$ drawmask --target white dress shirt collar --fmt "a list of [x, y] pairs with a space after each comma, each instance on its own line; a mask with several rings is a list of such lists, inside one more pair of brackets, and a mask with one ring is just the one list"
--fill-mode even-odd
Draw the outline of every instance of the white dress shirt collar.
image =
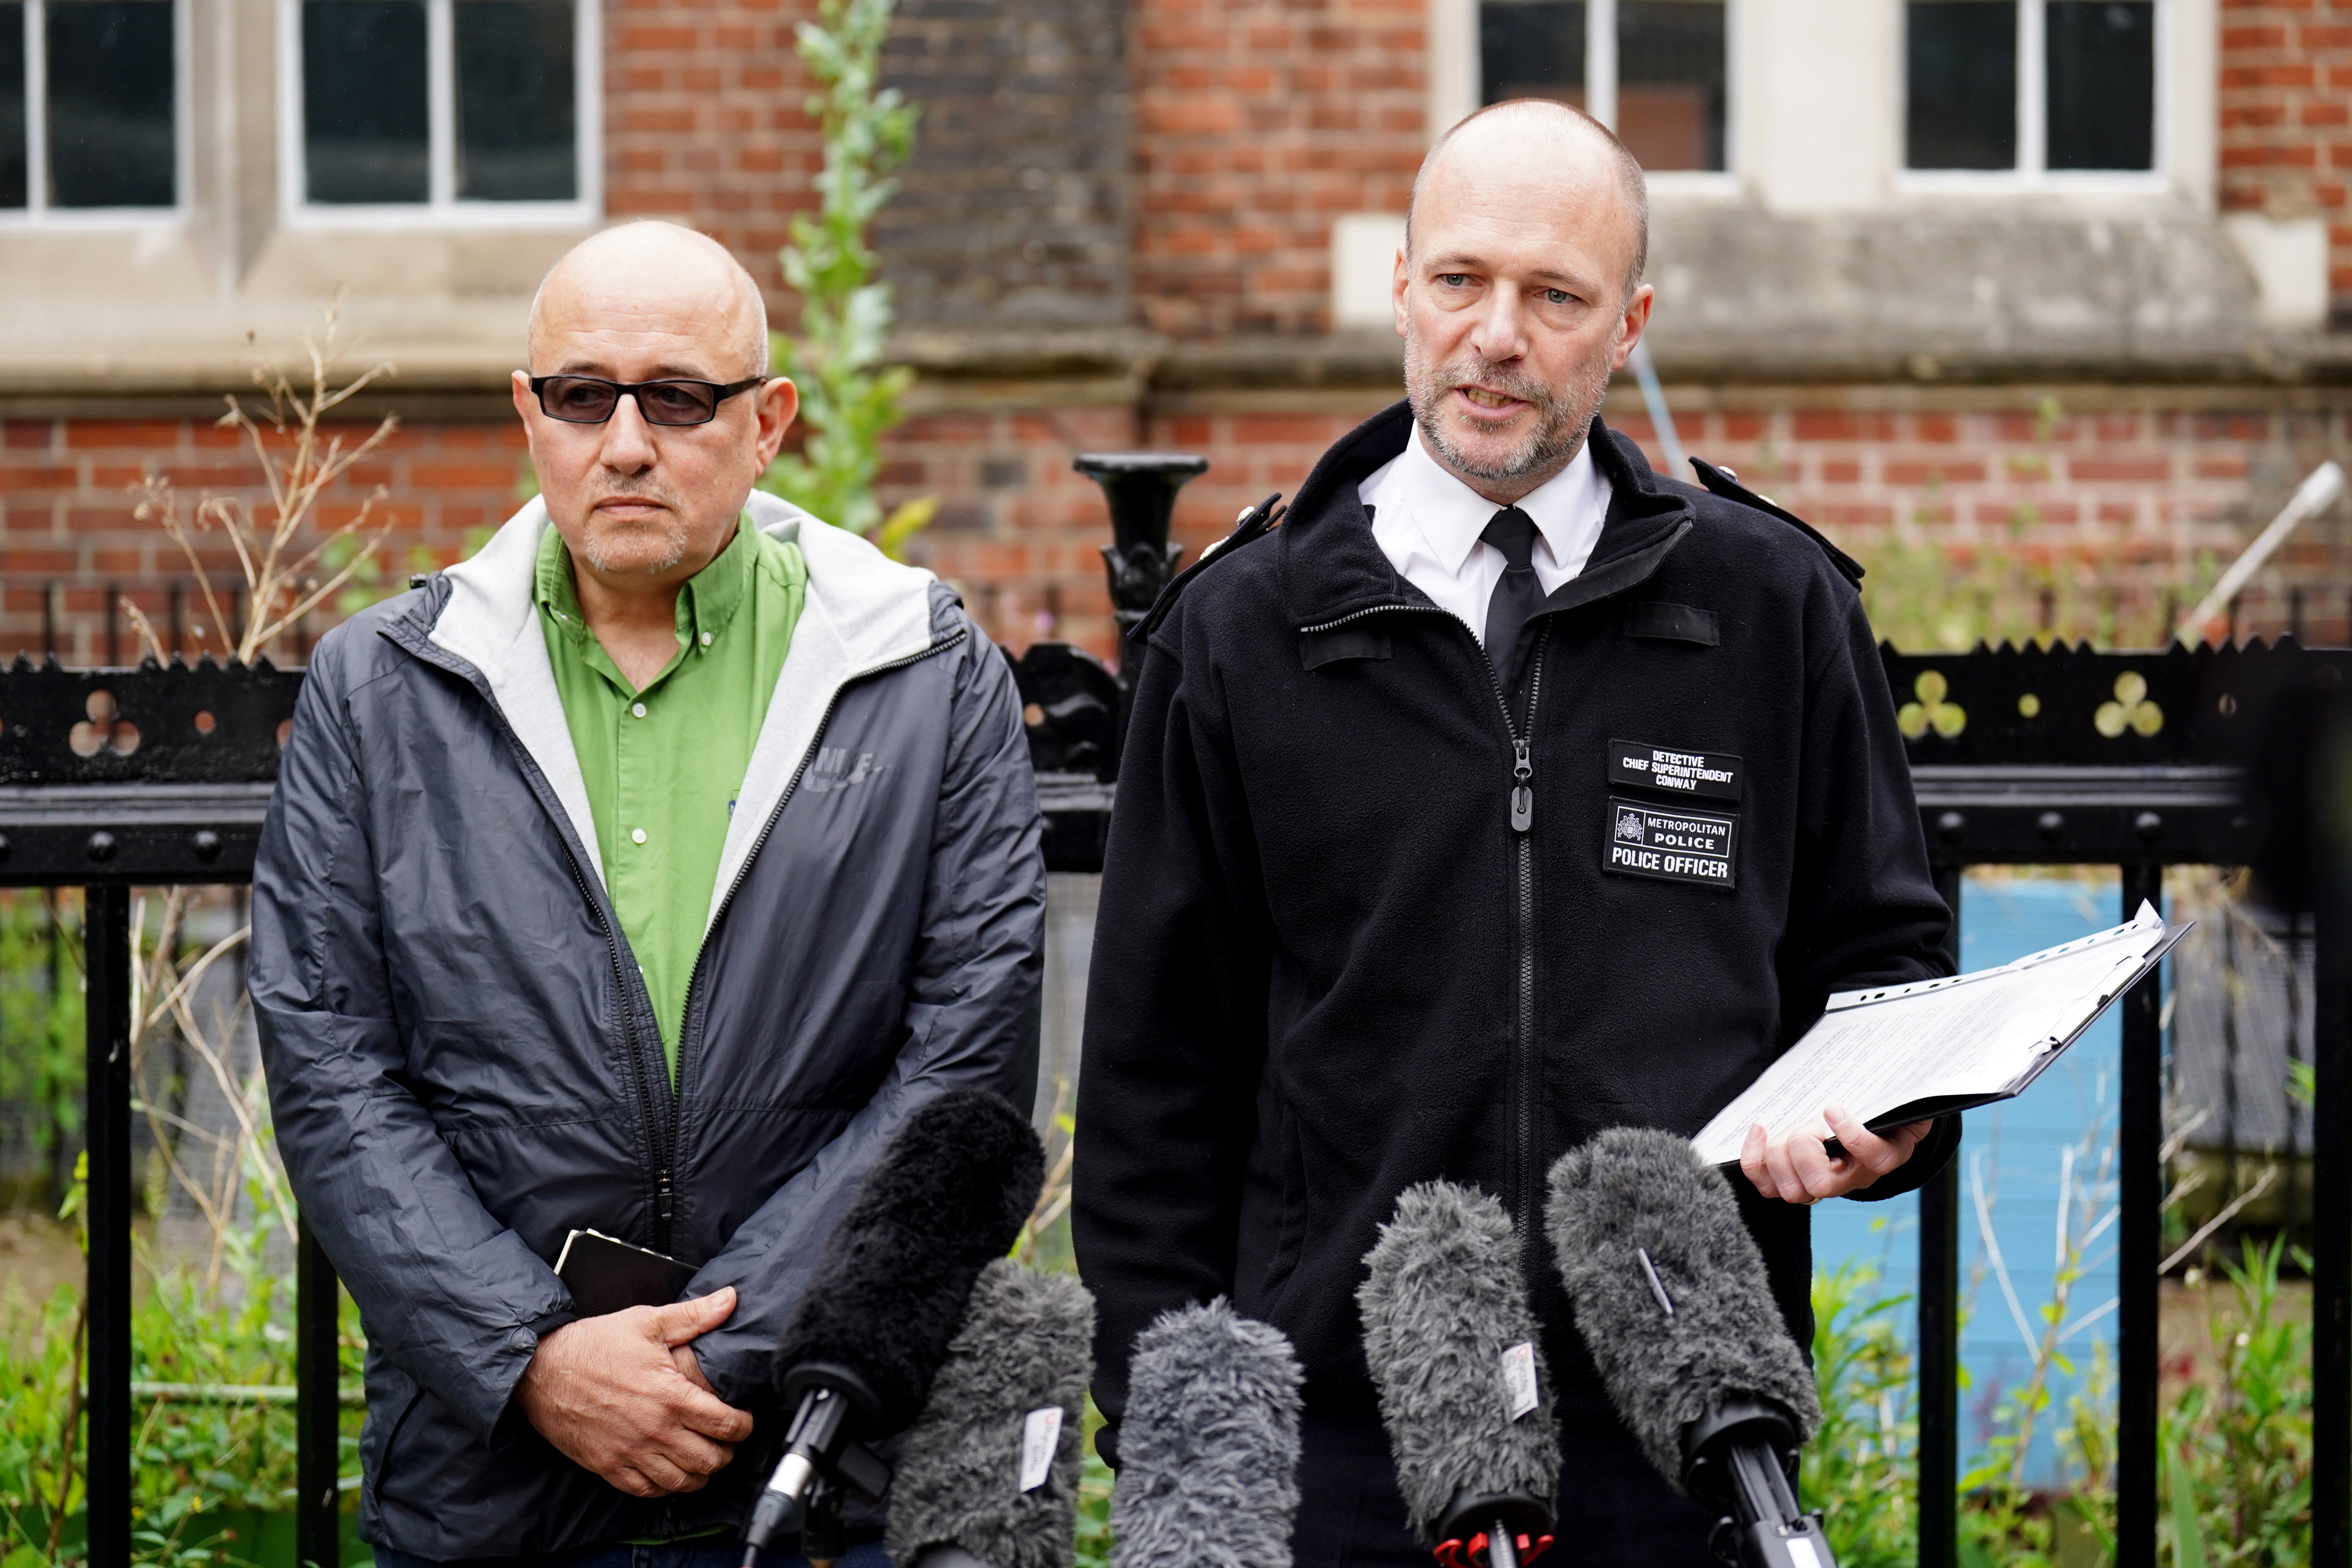
[[[1501, 505], [1484, 497], [1442, 466], [1428, 450], [1423, 434], [1416, 424], [1394, 469], [1392, 496], [1403, 505], [1430, 555], [1450, 574], [1460, 574]], [[1591, 552], [1605, 513], [1609, 490], [1594, 462], [1589, 441], [1568, 467], [1516, 503], [1535, 523], [1562, 576], [1575, 576]]]
[[[1359, 484], [1359, 498], [1370, 508], [1374, 540], [1401, 575], [1433, 602], [1460, 618], [1482, 639], [1489, 601], [1507, 564], [1500, 551], [1482, 542], [1481, 534], [1499, 508], [1441, 467], [1425, 447], [1416, 426], [1402, 453]], [[1535, 521], [1538, 533], [1529, 562], [1547, 595], [1581, 572], [1600, 536], [1612, 498], [1612, 486], [1593, 460], [1589, 443], [1564, 470], [1517, 503]]]

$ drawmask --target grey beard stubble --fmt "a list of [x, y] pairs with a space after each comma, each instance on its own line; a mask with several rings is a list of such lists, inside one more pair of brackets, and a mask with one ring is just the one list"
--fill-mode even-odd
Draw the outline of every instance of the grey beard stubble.
[[[1416, 338], [1408, 334], [1405, 351], [1405, 388], [1417, 424], [1434, 452], [1456, 471], [1489, 482], [1507, 482], [1548, 468], [1563, 468], [1576, 457], [1604, 397], [1610, 377], [1605, 355], [1580, 366], [1562, 396], [1514, 371], [1486, 363], [1472, 353], [1459, 372], [1454, 365], [1428, 366]], [[1499, 384], [1498, 389], [1527, 401], [1538, 412], [1538, 425], [1500, 463], [1480, 463], [1463, 452], [1448, 437], [1436, 416], [1435, 404], [1453, 385], [1466, 381]]]

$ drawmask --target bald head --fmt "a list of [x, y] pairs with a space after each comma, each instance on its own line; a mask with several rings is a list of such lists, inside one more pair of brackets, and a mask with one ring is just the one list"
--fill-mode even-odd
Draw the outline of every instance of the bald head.
[[561, 369], [574, 342], [614, 331], [655, 331], [704, 362], [699, 374], [725, 382], [768, 372], [769, 341], [763, 300], [751, 277], [725, 247], [704, 235], [674, 224], [651, 219], [616, 226], [588, 237], [560, 258], [542, 281], [530, 310], [527, 347], [531, 369], [541, 375]]
[[1622, 289], [1628, 298], [1640, 284], [1646, 264], [1648, 207], [1645, 177], [1639, 163], [1612, 132], [1581, 110], [1552, 99], [1517, 99], [1486, 107], [1458, 121], [1432, 147], [1416, 174], [1406, 218], [1406, 251], [1412, 255], [1415, 215], [1423, 203], [1423, 191], [1441, 183], [1486, 182], [1521, 187], [1526, 197], [1541, 201], [1547, 185], [1577, 184], [1604, 176], [1615, 185], [1614, 216], [1629, 230], [1629, 259]]

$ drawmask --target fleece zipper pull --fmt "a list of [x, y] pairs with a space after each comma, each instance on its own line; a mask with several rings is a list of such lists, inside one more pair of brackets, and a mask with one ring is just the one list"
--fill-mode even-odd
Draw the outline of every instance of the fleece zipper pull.
[[1528, 742], [1515, 739], [1513, 742], [1516, 757], [1514, 771], [1515, 783], [1510, 798], [1510, 823], [1514, 832], [1526, 833], [1531, 828], [1533, 796], [1529, 782], [1532, 773]]

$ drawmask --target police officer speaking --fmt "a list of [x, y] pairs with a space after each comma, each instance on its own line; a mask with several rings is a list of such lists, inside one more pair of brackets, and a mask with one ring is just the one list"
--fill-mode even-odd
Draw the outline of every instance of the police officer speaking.
[[[1289, 1335], [1307, 1373], [1296, 1554], [1299, 1564], [1428, 1563], [1408, 1532], [1360, 1343], [1355, 1297], [1365, 1256], [1404, 1187], [1439, 1176], [1484, 1188], [1512, 1213], [1553, 1379], [1565, 1455], [1557, 1536], [1578, 1562], [1700, 1566], [1714, 1514], [1670, 1492], [1611, 1412], [1541, 1238], [1542, 1175], [1557, 1157], [1612, 1125], [1696, 1131], [1807, 1027], [1832, 991], [1939, 975], [1948, 913], [1932, 883], [1894, 710], [1850, 563], [1802, 524], [1706, 468], [1704, 489], [1657, 474], [1596, 412], [1651, 316], [1642, 171], [1607, 131], [1565, 105], [1523, 100], [1486, 109], [1449, 132], [1422, 166], [1393, 287], [1408, 395], [1326, 453], [1276, 528], [1256, 516], [1173, 589], [1148, 621], [1094, 943], [1077, 1125], [1076, 1245], [1100, 1312], [1096, 1389], [1114, 1463], [1133, 1337], [1166, 1309], [1222, 1295]], [[1796, 1342], [1810, 1342], [1808, 1204], [1907, 1191], [1951, 1155], [1956, 1121], [1871, 1133], [1833, 1105], [1811, 1131], [1748, 1138], [1741, 1204]]]

